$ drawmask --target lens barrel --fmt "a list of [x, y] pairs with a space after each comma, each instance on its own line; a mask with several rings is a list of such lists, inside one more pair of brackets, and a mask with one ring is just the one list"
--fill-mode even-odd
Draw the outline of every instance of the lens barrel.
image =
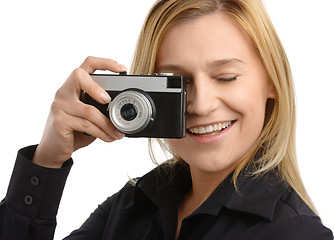
[[140, 90], [126, 90], [117, 95], [109, 104], [109, 116], [112, 122], [117, 129], [126, 134], [133, 134], [138, 133], [144, 130], [154, 118], [155, 112], [155, 107], [153, 101], [148, 94]]

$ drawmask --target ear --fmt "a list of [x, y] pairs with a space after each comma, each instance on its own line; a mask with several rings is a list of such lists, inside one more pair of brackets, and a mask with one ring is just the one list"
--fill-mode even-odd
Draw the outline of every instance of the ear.
[[276, 89], [272, 83], [270, 81], [268, 88], [268, 99], [276, 99], [277, 97]]

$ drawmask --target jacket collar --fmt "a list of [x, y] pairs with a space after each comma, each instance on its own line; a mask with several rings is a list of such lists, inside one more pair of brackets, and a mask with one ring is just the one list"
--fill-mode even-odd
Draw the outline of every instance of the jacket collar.
[[240, 192], [234, 190], [230, 197], [226, 200], [225, 207], [232, 210], [235, 210], [257, 215], [271, 221], [273, 220], [276, 207], [282, 196], [288, 189], [288, 185], [279, 178], [276, 174], [272, 172], [261, 177], [256, 178], [249, 176], [242, 177], [240, 185]]
[[[288, 188], [286, 184], [277, 176], [272, 172], [256, 179], [245, 172], [239, 178], [238, 185], [238, 190], [235, 189], [232, 180], [233, 173], [230, 174], [216, 189], [209, 197], [192, 215], [205, 214], [209, 214], [217, 217], [224, 207], [228, 209], [257, 215], [271, 221], [273, 220], [275, 209], [278, 202], [283, 194]], [[136, 186], [134, 201], [135, 214], [139, 214], [143, 210], [145, 206], [152, 204], [161, 209], [172, 206], [177, 207], [185, 194], [191, 187], [191, 177], [189, 171], [181, 164], [177, 163], [172, 166], [163, 165], [156, 168], [147, 174], [140, 178]]]
[[[139, 179], [136, 185], [135, 204], [146, 200], [150, 200], [154, 204], [159, 207], [170, 205], [178, 205], [182, 199], [184, 195], [191, 187], [191, 177], [188, 170], [180, 163], [176, 163], [172, 165], [170, 163], [166, 163], [159, 166]], [[138, 191], [144, 192], [143, 193], [136, 196]]]

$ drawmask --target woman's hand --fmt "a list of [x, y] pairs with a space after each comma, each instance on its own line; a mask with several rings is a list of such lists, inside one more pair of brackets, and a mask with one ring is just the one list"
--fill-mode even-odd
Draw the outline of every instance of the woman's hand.
[[126, 70], [125, 67], [110, 59], [97, 58], [93, 57], [87, 57], [80, 67], [74, 70], [66, 81], [56, 93], [54, 101], [52, 105], [41, 141], [36, 150], [33, 160], [34, 163], [45, 167], [60, 168], [64, 162], [70, 158], [73, 152], [80, 148], [84, 147], [88, 145], [98, 138], [106, 142], [111, 142], [117, 139], [124, 137], [124, 135], [115, 129], [109, 118], [105, 117], [100, 111], [93, 106], [86, 104], [79, 100], [83, 90], [98, 102], [102, 104], [107, 104], [110, 100], [110, 96], [88, 75], [96, 70], [109, 70], [115, 72], [121, 72]]

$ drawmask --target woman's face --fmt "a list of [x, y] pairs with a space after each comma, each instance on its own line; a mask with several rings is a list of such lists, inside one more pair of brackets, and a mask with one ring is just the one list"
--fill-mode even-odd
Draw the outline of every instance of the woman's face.
[[185, 139], [170, 139], [166, 142], [181, 158], [189, 164], [191, 171], [198, 171], [208, 173], [216, 173], [231, 172], [237, 165], [249, 152], [260, 134], [263, 127], [267, 98], [275, 98], [275, 90], [268, 80], [265, 70], [248, 37], [230, 17], [223, 13], [216, 13], [204, 16], [191, 21], [181, 23], [175, 26], [167, 32], [163, 40], [157, 56], [156, 71], [186, 76], [188, 80], [187, 97], [187, 116], [186, 123], [187, 133]]

